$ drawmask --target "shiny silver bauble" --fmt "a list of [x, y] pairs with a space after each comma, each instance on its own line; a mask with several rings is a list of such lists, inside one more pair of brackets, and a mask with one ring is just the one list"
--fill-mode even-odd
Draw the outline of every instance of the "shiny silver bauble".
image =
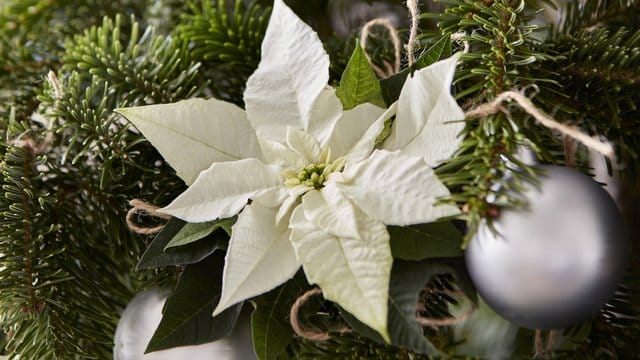
[[493, 222], [497, 233], [492, 232], [486, 224], [482, 225], [471, 241], [466, 251], [466, 260], [470, 275], [480, 295], [501, 316], [523, 327], [539, 329], [563, 328], [588, 319], [599, 311], [615, 292], [624, 273], [629, 254], [629, 244], [625, 225], [616, 204], [602, 187], [586, 175], [569, 168], [545, 165], [540, 167], [545, 174], [539, 177], [540, 185], [527, 184], [524, 195], [528, 203], [528, 208], [517, 210], [503, 209]]

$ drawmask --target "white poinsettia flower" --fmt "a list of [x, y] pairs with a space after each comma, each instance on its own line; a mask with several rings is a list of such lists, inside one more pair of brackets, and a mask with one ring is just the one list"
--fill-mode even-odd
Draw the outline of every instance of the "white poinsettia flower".
[[[239, 216], [233, 228], [226, 259], [221, 298], [214, 315], [238, 302], [266, 292], [291, 278], [302, 265], [308, 281], [321, 286], [325, 298], [334, 301], [389, 340], [387, 329], [387, 300], [392, 258], [386, 225], [405, 225], [430, 222], [442, 217], [457, 214], [458, 208], [448, 205], [436, 205], [437, 199], [450, 195], [447, 188], [438, 180], [430, 166], [451, 156], [458, 146], [457, 135], [463, 125], [449, 122], [462, 119], [462, 112], [449, 93], [456, 57], [416, 72], [406, 83], [398, 102], [386, 110], [366, 103], [344, 112], [333, 88], [327, 87], [329, 60], [317, 35], [280, 0], [276, 0], [262, 47], [262, 59], [256, 71], [248, 80], [245, 95], [246, 111], [232, 104], [217, 100], [192, 99], [172, 104], [128, 108], [118, 110], [142, 132], [190, 187], [162, 211], [192, 223]], [[374, 144], [386, 121], [397, 115], [390, 137], [381, 150], [374, 150]]]

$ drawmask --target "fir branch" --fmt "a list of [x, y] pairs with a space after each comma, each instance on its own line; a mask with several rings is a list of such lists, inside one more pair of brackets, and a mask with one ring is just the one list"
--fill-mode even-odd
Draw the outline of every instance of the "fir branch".
[[104, 15], [121, 12], [139, 15], [145, 4], [145, 0], [5, 0], [0, 8], [0, 70], [0, 116], [8, 117], [8, 109], [15, 108], [17, 118], [26, 121], [37, 106], [36, 95], [41, 86], [44, 75], [50, 70], [57, 70], [60, 65], [60, 57], [64, 51], [63, 45], [65, 37], [79, 32], [99, 22]]
[[627, 171], [622, 173], [625, 180], [637, 179], [640, 169], [638, 165], [640, 125], [637, 120], [640, 115], [638, 108], [640, 104], [640, 31], [631, 31], [623, 28], [613, 32], [603, 29], [588, 31], [584, 30], [573, 34], [566, 34], [558, 37], [551, 42], [553, 48], [561, 54], [563, 59], [554, 64], [548, 63], [548, 70], [557, 73], [563, 96], [547, 97], [546, 108], [559, 109], [557, 116], [568, 119], [573, 118], [579, 125], [607, 138], [616, 144], [620, 160], [626, 164]]
[[[470, 45], [470, 52], [462, 56], [463, 63], [457, 73], [456, 88], [461, 89], [456, 96], [469, 107], [489, 101], [502, 92], [533, 84], [540, 86], [554, 86], [554, 81], [546, 80], [548, 85], [538, 80], [551, 78], [549, 71], [539, 71], [541, 64], [556, 61], [557, 57], [549, 53], [534, 36], [541, 27], [530, 24], [524, 1], [516, 0], [478, 1], [472, 0], [445, 0], [451, 7], [443, 14], [423, 14], [424, 17], [436, 18], [441, 32], [447, 35], [464, 32], [461, 38]], [[528, 120], [527, 116], [515, 108], [510, 108], [510, 116], [501, 113], [474, 121], [469, 121], [464, 133], [465, 140], [455, 158], [437, 170], [439, 177], [454, 190], [451, 199], [462, 206], [469, 227], [467, 241], [475, 232], [482, 219], [497, 216], [499, 207], [524, 205], [518, 195], [522, 182], [532, 180], [533, 168], [523, 163], [514, 155], [520, 146], [525, 145], [533, 148], [543, 160], [554, 160], [543, 150], [558, 142], [548, 130]], [[507, 180], [507, 174], [513, 175]]]
[[110, 84], [110, 88], [118, 90], [118, 97], [122, 104], [167, 103], [193, 96], [201, 91], [206, 82], [198, 78], [198, 64], [190, 61], [188, 54], [184, 46], [170, 37], [156, 36], [152, 27], [148, 27], [141, 36], [138, 23], [131, 17], [131, 31], [125, 38], [129, 40], [126, 46], [121, 38], [122, 17], [117, 15], [114, 21], [106, 17], [100, 27], [93, 27], [80, 36], [76, 36], [66, 44], [67, 51], [63, 57], [64, 69], [68, 71], [77, 69], [92, 75], [95, 81], [105, 81]]
[[581, 30], [590, 30], [598, 26], [606, 25], [635, 12], [640, 11], [640, 1], [634, 0], [581, 0], [577, 1], [570, 1], [560, 2], [561, 21], [557, 26], [556, 35], [569, 34], [577, 32]]
[[190, 44], [191, 56], [202, 63], [205, 76], [211, 80], [211, 89], [217, 98], [241, 104], [246, 81], [256, 68], [260, 59], [260, 53], [261, 45], [271, 11], [270, 7], [264, 7], [253, 1], [246, 6], [244, 0], [233, 0], [233, 8], [224, 0], [213, 2], [209, 0], [200, 0], [198, 5], [192, 4], [191, 13], [184, 16], [177, 30], [177, 36]]

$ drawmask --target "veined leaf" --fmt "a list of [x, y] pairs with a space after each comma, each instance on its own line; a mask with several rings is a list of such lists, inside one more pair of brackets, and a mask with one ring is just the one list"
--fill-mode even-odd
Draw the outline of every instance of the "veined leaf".
[[443, 217], [459, 214], [457, 207], [447, 204], [438, 204], [437, 199], [451, 195], [446, 187], [437, 177], [432, 169], [418, 156], [413, 157], [405, 156], [398, 152], [392, 152], [384, 150], [375, 150], [368, 158], [356, 164], [347, 164], [343, 172], [344, 177], [349, 180], [339, 185], [342, 191], [365, 213], [370, 217], [386, 224], [402, 226], [406, 225], [431, 222]]
[[416, 61], [413, 66], [385, 79], [380, 80], [381, 93], [386, 103], [390, 104], [396, 101], [409, 74], [414, 72], [414, 71], [428, 66], [444, 58], [451, 56], [451, 43], [450, 36], [443, 36], [420, 56]]
[[190, 187], [167, 206], [161, 209], [161, 211], [190, 222], [194, 223], [210, 221], [222, 218], [227, 218], [237, 215], [246, 205], [248, 200], [254, 196], [266, 190], [274, 189], [282, 183], [279, 166], [267, 165], [255, 158], [234, 161], [215, 163], [201, 173]]
[[259, 66], [247, 81], [244, 97], [248, 119], [261, 139], [284, 142], [287, 126], [308, 130], [314, 103], [329, 81], [329, 58], [317, 34], [280, 0], [274, 0], [271, 16], [262, 45], [261, 60]]
[[355, 48], [349, 61], [342, 75], [339, 86], [336, 90], [336, 94], [342, 103], [345, 110], [351, 109], [358, 105], [366, 102], [383, 107], [385, 106], [380, 85], [376, 75], [370, 65], [362, 48], [358, 42], [356, 42]]
[[252, 329], [254, 348], [259, 359], [264, 360], [274, 360], [282, 358], [281, 354], [285, 351], [286, 347], [293, 341], [294, 333], [289, 322], [289, 314], [291, 306], [299, 295], [310, 286], [305, 281], [303, 272], [299, 272], [296, 276], [281, 286], [268, 293], [258, 297], [254, 301], [256, 308], [252, 315]]
[[391, 129], [391, 133], [382, 147], [390, 151], [401, 150], [405, 155], [422, 157], [425, 163], [431, 167], [435, 167], [444, 161], [449, 160], [458, 148], [463, 139], [460, 135], [465, 126], [464, 113], [451, 94], [451, 88], [457, 63], [461, 53], [457, 53], [452, 56], [417, 71], [405, 81], [398, 99], [398, 109], [395, 121]]
[[180, 247], [164, 250], [167, 245], [180, 230], [187, 223], [177, 218], [171, 218], [167, 223], [164, 228], [155, 238], [148, 247], [137, 264], [136, 271], [153, 268], [158, 268], [167, 266], [184, 265], [196, 263], [202, 260], [217, 250], [222, 249], [226, 249], [229, 237], [221, 230], [215, 232], [206, 238]]
[[462, 234], [449, 222], [435, 222], [437, 223], [424, 224], [402, 227], [392, 226], [388, 226], [388, 230], [390, 235], [390, 244], [394, 258], [406, 260], [421, 260], [429, 258], [454, 257], [462, 256], [463, 252], [461, 248], [462, 240]]
[[[238, 160], [253, 157], [258, 158], [262, 157], [255, 132], [251, 127], [243, 110], [236, 105], [215, 99], [191, 99], [171, 104], [162, 104], [119, 109], [115, 110], [136, 126], [161, 154], [166, 161], [176, 170], [177, 175], [189, 185], [194, 181], [200, 172], [208, 168], [212, 163]], [[224, 128], [225, 132], [210, 131], [213, 126]]]
[[224, 229], [227, 234], [231, 235], [231, 226], [235, 223], [236, 217], [224, 219], [201, 223], [186, 223], [170, 241], [165, 247], [165, 251], [170, 248], [187, 245], [204, 238], [218, 229]]
[[229, 308], [217, 316], [212, 318], [211, 314], [220, 297], [221, 289], [221, 276], [224, 260], [222, 254], [214, 254], [196, 264], [188, 265], [182, 273], [174, 291], [170, 294], [163, 310], [163, 317], [147, 347], [146, 352], [151, 352], [175, 347], [201, 344], [217, 340], [229, 334], [233, 329], [240, 313], [242, 306], [241, 302]]
[[388, 340], [387, 319], [387, 293], [392, 260], [388, 235], [384, 224], [368, 217], [359, 210], [355, 208], [360, 238], [338, 237], [328, 233], [307, 219], [302, 208], [298, 207], [293, 212], [290, 223], [292, 231], [291, 239], [299, 259], [302, 264], [308, 281], [319, 285], [323, 292], [325, 299], [335, 302], [375, 329], [383, 337]]
[[293, 248], [289, 239], [290, 232], [285, 225], [276, 226], [276, 220], [277, 208], [270, 208], [262, 206], [257, 202], [253, 202], [243, 210], [234, 226], [226, 257], [225, 264], [221, 299], [213, 314], [220, 313], [229, 306], [264, 293], [282, 284], [294, 276], [300, 267]]

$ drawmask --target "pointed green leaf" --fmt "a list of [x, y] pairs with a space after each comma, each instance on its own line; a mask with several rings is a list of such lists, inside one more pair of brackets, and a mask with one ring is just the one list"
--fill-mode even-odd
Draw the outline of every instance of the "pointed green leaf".
[[264, 360], [271, 360], [282, 359], [281, 355], [294, 338], [294, 332], [290, 325], [289, 319], [289, 315], [291, 307], [299, 295], [309, 287], [301, 271], [295, 277], [281, 286], [268, 293], [258, 297], [254, 301], [256, 308], [252, 315], [252, 329], [254, 349], [259, 359]]
[[231, 233], [231, 226], [235, 223], [236, 217], [224, 219], [201, 223], [186, 223], [171, 240], [165, 247], [165, 251], [170, 248], [187, 245], [204, 238], [218, 229], [222, 229], [229, 234]]
[[186, 223], [178, 218], [171, 218], [167, 223], [163, 229], [155, 238], [148, 247], [137, 264], [136, 271], [147, 269], [196, 263], [202, 260], [218, 249], [226, 249], [229, 237], [224, 231], [220, 230], [201, 240], [193, 242], [187, 245], [176, 248], [172, 248], [165, 251], [164, 250], [167, 245]]
[[[415, 352], [431, 355], [440, 355], [439, 350], [425, 337], [422, 329], [416, 321], [416, 306], [421, 291], [433, 275], [447, 273], [454, 273], [456, 280], [465, 279], [466, 274], [461, 274], [459, 264], [464, 260], [456, 258], [438, 259], [423, 260], [419, 262], [399, 260], [394, 261], [391, 275], [389, 291], [389, 302], [388, 327], [392, 345], [409, 349]], [[343, 310], [342, 315], [352, 328], [359, 334], [379, 342], [383, 343], [383, 339], [375, 331], [358, 320], [350, 314]]]
[[438, 223], [422, 224], [404, 227], [388, 226], [388, 230], [390, 235], [390, 244], [394, 258], [406, 260], [421, 260], [429, 258], [452, 257], [462, 256], [463, 252], [461, 248], [462, 240], [462, 234], [449, 222], [436, 222]]
[[339, 86], [336, 90], [336, 94], [342, 103], [345, 110], [351, 109], [358, 105], [366, 102], [383, 107], [385, 106], [379, 82], [376, 75], [370, 65], [362, 48], [358, 42], [356, 42], [355, 48], [349, 61], [342, 75]]
[[416, 61], [412, 67], [404, 69], [404, 70], [388, 78], [380, 80], [381, 92], [385, 102], [389, 105], [398, 99], [403, 86], [409, 74], [412, 73], [416, 70], [426, 67], [444, 58], [451, 56], [451, 43], [450, 36], [443, 36], [420, 56]]
[[221, 276], [224, 260], [222, 254], [214, 254], [196, 264], [188, 265], [182, 273], [174, 291], [170, 294], [163, 310], [163, 317], [147, 347], [146, 352], [151, 352], [175, 347], [201, 344], [217, 340], [229, 334], [233, 329], [240, 313], [242, 307], [242, 303], [233, 306], [215, 317], [210, 316], [219, 299], [221, 291]]

